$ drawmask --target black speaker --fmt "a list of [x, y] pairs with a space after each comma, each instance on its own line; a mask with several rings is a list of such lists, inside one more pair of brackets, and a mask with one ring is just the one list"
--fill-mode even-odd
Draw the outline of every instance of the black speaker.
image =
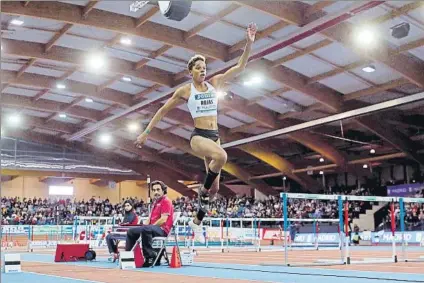
[[408, 23], [402, 23], [400, 24], [395, 26], [391, 28], [391, 35], [395, 38], [400, 39], [405, 37], [409, 35], [410, 28], [410, 24]]
[[170, 20], [177, 21], [181, 21], [188, 16], [189, 13], [191, 9], [192, 1], [189, 1], [185, 0], [183, 1], [158, 1], [158, 4], [161, 12], [163, 16]]

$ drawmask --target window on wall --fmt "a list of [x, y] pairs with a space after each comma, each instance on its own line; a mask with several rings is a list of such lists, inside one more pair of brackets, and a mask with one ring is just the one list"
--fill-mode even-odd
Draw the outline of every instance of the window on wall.
[[72, 186], [49, 186], [49, 195], [56, 196], [69, 196], [73, 195], [74, 191], [74, 187]]

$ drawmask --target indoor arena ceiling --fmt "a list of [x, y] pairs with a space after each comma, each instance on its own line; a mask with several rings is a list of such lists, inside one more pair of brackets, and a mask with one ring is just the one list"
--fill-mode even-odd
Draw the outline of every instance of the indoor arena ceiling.
[[[1, 1], [2, 46], [1, 55], [2, 111], [2, 135], [40, 143], [62, 144], [80, 151], [99, 154], [143, 175], [150, 174], [167, 181], [177, 190], [183, 193], [189, 189], [175, 180], [199, 180], [203, 178], [204, 164], [190, 149], [188, 140], [193, 129], [193, 122], [185, 105], [171, 111], [150, 135], [145, 147], [138, 149], [133, 144], [137, 136], [166, 99], [170, 97], [175, 89], [190, 80], [186, 68], [187, 60], [195, 54], [203, 54], [207, 59], [209, 76], [220, 72], [236, 64], [245, 44], [246, 26], [254, 21], [259, 29], [251, 55], [257, 57], [248, 64], [245, 72], [225, 87], [226, 97], [220, 100], [219, 123], [222, 142], [228, 142], [324, 117], [333, 114], [422, 92], [424, 87], [424, 1], [333, 1], [269, 1], [193, 1], [190, 14], [180, 22], [166, 20], [155, 4], [148, 4], [136, 12], [130, 12], [131, 1]], [[238, 182], [248, 184], [267, 194], [276, 192], [265, 179], [269, 177], [285, 177], [311, 191], [321, 186], [315, 175], [321, 170], [326, 174], [348, 172], [357, 175], [370, 174], [363, 165], [378, 166], [392, 160], [409, 160], [424, 165], [423, 147], [424, 129], [423, 100], [379, 113], [342, 121], [228, 149], [229, 159], [223, 170], [224, 185]], [[409, 36], [394, 38], [390, 29], [398, 25], [396, 32], [403, 33], [409, 23]], [[314, 175], [307, 174], [308, 166], [314, 166]]]

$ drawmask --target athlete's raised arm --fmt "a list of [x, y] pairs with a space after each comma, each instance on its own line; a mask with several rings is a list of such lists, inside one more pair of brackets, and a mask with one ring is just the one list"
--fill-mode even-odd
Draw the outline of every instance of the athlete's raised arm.
[[138, 136], [136, 142], [135, 140], [135, 145], [140, 148], [143, 145], [152, 129], [156, 126], [159, 121], [171, 110], [176, 107], [185, 102], [183, 98], [185, 91], [185, 86], [182, 86], [176, 90], [171, 98], [157, 111], [148, 125], [143, 132], [143, 133]]
[[247, 42], [244, 51], [239, 60], [238, 64], [228, 70], [223, 74], [217, 75], [211, 78], [211, 83], [217, 88], [223, 87], [223, 84], [231, 80], [241, 73], [245, 68], [247, 64], [252, 45], [255, 39], [256, 31], [257, 33], [257, 27], [255, 23], [250, 23], [247, 29]]

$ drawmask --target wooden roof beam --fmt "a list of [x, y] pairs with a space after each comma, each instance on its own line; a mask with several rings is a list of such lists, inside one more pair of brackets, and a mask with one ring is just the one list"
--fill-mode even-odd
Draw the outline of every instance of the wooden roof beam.
[[16, 75], [16, 78], [18, 78], [29, 68], [36, 62], [36, 59], [35, 58], [31, 58], [25, 66], [21, 67], [18, 71]]
[[164, 43], [170, 45], [188, 49], [219, 60], [225, 61], [227, 57], [227, 47], [223, 44], [197, 35], [185, 41], [182, 31], [174, 28], [148, 21], [143, 25], [143, 29], [136, 28], [134, 18], [127, 16], [101, 10], [97, 9], [92, 9], [89, 17], [85, 19], [81, 19], [82, 13], [79, 6], [66, 3], [41, 1], [34, 2], [30, 7], [23, 7], [17, 2], [2, 2], [2, 13], [10, 15], [21, 15], [45, 19], [55, 20], [77, 25], [86, 25], [127, 35], [139, 36]]
[[247, 1], [236, 1], [238, 4], [259, 10], [270, 15], [280, 18], [286, 22], [296, 26], [303, 26], [303, 16], [304, 18], [303, 9], [304, 6], [299, 3], [295, 2], [271, 1], [258, 1], [251, 0]]
[[137, 19], [135, 23], [135, 27], [138, 28], [142, 26], [144, 24], [153, 16], [159, 11], [159, 7], [157, 6], [153, 6], [151, 9], [139, 18]]
[[61, 37], [73, 27], [73, 25], [68, 23], [64, 25], [64, 26], [59, 32], [55, 34], [49, 42], [45, 44], [44, 51], [46, 53], [50, 51], [50, 50], [54, 45], [60, 38]]
[[85, 19], [89, 16], [88, 15], [93, 9], [98, 2], [99, 1], [89, 1], [89, 2], [85, 7], [84, 6], [82, 10], [82, 14], [81, 18], [83, 19]]
[[[309, 79], [308, 80], [308, 84], [321, 81], [322, 80], [326, 78], [328, 78], [359, 67], [371, 64], [374, 61], [370, 59], [363, 59], [363, 60], [349, 64], [340, 68], [336, 69], [330, 71], [313, 77]], [[424, 39], [420, 39], [400, 46], [394, 49], [392, 55], [398, 54], [404, 52], [423, 46], [424, 46]]]
[[[275, 80], [280, 82], [309, 96], [314, 98], [331, 110], [331, 111], [342, 112], [346, 109], [351, 109], [353, 105], [343, 105], [342, 100], [343, 102], [342, 96], [333, 90], [325, 86], [308, 85], [304, 84], [305, 80], [304, 76], [291, 71], [287, 71], [284, 67], [280, 66], [272, 69], [265, 67], [270, 64], [265, 60], [252, 63], [258, 65], [261, 70]], [[416, 152], [409, 150], [415, 147], [412, 141], [399, 132], [398, 133], [391, 127], [382, 121], [378, 124], [374, 123], [368, 119], [361, 119], [360, 122], [363, 127], [373, 130], [374, 133], [380, 136], [380, 137], [389, 141], [397, 148], [408, 154], [413, 159], [424, 165], [424, 160]], [[379, 129], [373, 129], [374, 125], [375, 126], [383, 126]]]
[[[312, 178], [302, 176], [302, 177], [296, 175], [291, 172], [295, 168], [289, 161], [274, 153], [260, 144], [246, 144], [237, 148], [269, 165], [279, 171], [287, 175], [291, 179], [298, 183], [307, 190], [312, 192], [316, 191], [320, 187]], [[220, 129], [220, 133], [223, 139], [227, 140], [229, 138], [229, 134], [232, 138], [242, 138], [241, 134], [230, 134], [229, 133]]]
[[[378, 61], [384, 64], [390, 68], [398, 72], [413, 83], [419, 86], [423, 87], [424, 83], [424, 72], [422, 72], [424, 64], [412, 59], [406, 55], [399, 53], [399, 51], [391, 48], [389, 43], [383, 39], [375, 44], [379, 48], [373, 48], [369, 46], [363, 48], [355, 42], [355, 35], [357, 27], [347, 22], [343, 22], [339, 24], [322, 31], [321, 34], [334, 41], [339, 42], [352, 49], [356, 53], [365, 59]], [[407, 13], [424, 5], [424, 3], [417, 1], [419, 2], [410, 3], [391, 11], [364, 24], [368, 26], [377, 25], [399, 16]], [[328, 14], [321, 10], [319, 17], [324, 17]]]
[[409, 157], [413, 159], [422, 165], [424, 165], [424, 156], [418, 154], [418, 150], [420, 149], [420, 146], [402, 133], [395, 127], [391, 127], [387, 122], [384, 122], [384, 117], [381, 115], [375, 115], [372, 120], [366, 117], [362, 117], [355, 119], [355, 122], [362, 127], [363, 127], [385, 140], [398, 150], [406, 153]]
[[[81, 94], [94, 99], [108, 100], [112, 102], [116, 103], [124, 107], [129, 107], [132, 103], [132, 95], [110, 89], [106, 89], [101, 92], [97, 92], [97, 87], [96, 85], [73, 81], [66, 81], [66, 90], [70, 92], [75, 93]], [[17, 72], [9, 71], [1, 71], [1, 78], [2, 82], [6, 82], [12, 85], [19, 85], [35, 87], [42, 89], [56, 89], [56, 85], [57, 81], [55, 78], [47, 76], [35, 74], [23, 74], [19, 79], [15, 79], [16, 75], [14, 74]]]
[[137, 70], [144, 66], [153, 59], [148, 59], [151, 58], [155, 58], [160, 56], [167, 51], [173, 47], [174, 46], [168, 45], [163, 45], [162, 47], [155, 51], [150, 52], [149, 56], [148, 56], [149, 58], [144, 58], [139, 61], [140, 62], [135, 63], [134, 69]]
[[[64, 47], [53, 46], [48, 53], [44, 53], [44, 45], [42, 44], [30, 42], [25, 42], [9, 39], [2, 39], [3, 46], [5, 47], [3, 53], [16, 56], [32, 57], [33, 58], [50, 60], [72, 64], [79, 68], [84, 69], [86, 65], [87, 52]], [[131, 76], [151, 81], [166, 86], [171, 86], [174, 84], [173, 79], [173, 74], [160, 69], [148, 66], [144, 66], [138, 70], [133, 70], [133, 63], [128, 61], [111, 57], [107, 57], [108, 65], [112, 67], [108, 68], [109, 72], [118, 74]]]
[[[347, 161], [346, 157], [335, 148], [328, 144], [323, 141], [320, 137], [316, 136], [304, 131], [300, 132], [296, 132], [288, 135], [289, 138], [294, 140], [315, 151], [326, 157], [326, 158], [334, 161], [339, 166], [344, 167]], [[264, 108], [260, 106], [255, 107], [255, 109], [249, 109], [243, 105], [247, 100], [237, 96], [234, 96], [233, 100], [229, 101], [222, 101], [222, 104], [227, 107], [234, 109], [243, 114], [251, 117], [262, 123], [266, 122], [270, 125], [275, 129], [284, 127], [289, 126], [288, 123], [284, 123], [280, 121], [278, 121], [277, 114], [270, 110]], [[234, 137], [235, 134], [232, 134], [235, 140], [244, 138], [242, 137]]]
[[274, 80], [280, 82], [288, 87], [298, 91], [307, 95], [317, 100], [324, 105], [330, 110], [334, 112], [339, 110], [342, 106], [342, 95], [332, 90], [324, 91], [312, 86], [306, 84], [307, 78], [281, 65], [273, 67], [273, 63], [265, 59], [261, 59], [251, 63], [249, 66], [249, 70], [254, 70], [259, 71], [267, 75]]
[[401, 53], [397, 53], [395, 49], [390, 48], [389, 42], [382, 40], [377, 42], [378, 48], [367, 47], [366, 49], [360, 47], [355, 41], [355, 31], [356, 27], [347, 23], [341, 23], [341, 24], [323, 31], [324, 35], [331, 39], [342, 43], [347, 46], [360, 56], [364, 58], [377, 61], [400, 73], [401, 74], [410, 81], [420, 87], [424, 88], [424, 63], [419, 62], [406, 55]]
[[194, 36], [199, 32], [209, 26], [215, 23], [221, 19], [229, 14], [230, 14], [240, 7], [238, 4], [233, 3], [229, 6], [221, 11], [217, 14], [213, 16], [196, 26], [190, 30], [184, 33], [184, 39], [186, 40]]
[[[287, 22], [283, 21], [279, 21], [279, 22], [263, 30], [259, 31], [257, 31], [256, 38], [255, 40], [257, 41], [261, 39], [265, 38], [269, 36], [273, 33], [284, 28], [285, 27], [289, 25]], [[246, 39], [243, 39], [230, 47], [229, 49], [230, 57], [233, 58], [240, 56], [241, 49], [243, 49], [246, 44]]]
[[324, 8], [334, 4], [336, 2], [332, 1], [319, 1], [311, 5], [306, 9], [304, 17], [307, 18], [316, 13], [318, 13]]
[[[3, 106], [12, 107], [20, 109], [29, 109], [46, 112], [52, 113], [56, 113], [60, 112], [64, 104], [57, 102], [49, 100], [40, 99], [34, 103], [31, 98], [22, 96], [18, 96], [13, 94], [2, 93], [2, 97], [1, 102]], [[75, 106], [65, 112], [67, 114], [76, 118], [89, 120], [95, 122], [99, 120], [101, 112], [97, 110], [84, 108], [79, 106]]]
[[[59, 108], [61, 109], [59, 112], [64, 113], [68, 112], [70, 109], [85, 99], [84, 95], [79, 97], [74, 99], [71, 103], [64, 105]], [[54, 112], [50, 116], [45, 119], [45, 122], [47, 122], [51, 120], [52, 119], [57, 116], [58, 112]]]

